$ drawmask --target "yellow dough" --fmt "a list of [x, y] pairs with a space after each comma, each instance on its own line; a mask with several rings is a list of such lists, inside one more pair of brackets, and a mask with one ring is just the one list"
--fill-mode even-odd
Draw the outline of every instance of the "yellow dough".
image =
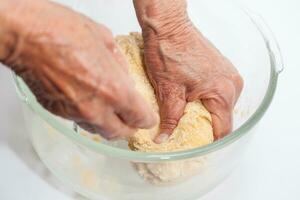
[[[187, 104], [183, 115], [174, 131], [167, 141], [161, 144], [154, 143], [153, 139], [157, 134], [159, 130], [159, 124], [150, 129], [140, 129], [128, 140], [128, 144], [131, 150], [146, 152], [165, 152], [185, 150], [198, 147], [212, 143], [214, 139], [213, 137], [212, 122], [210, 114], [204, 107], [200, 101], [196, 102], [191, 102]], [[158, 106], [154, 92], [154, 91], [145, 73], [143, 59], [143, 43], [141, 35], [138, 33], [132, 33], [128, 36], [118, 36], [116, 40], [121, 50], [126, 57], [129, 64], [129, 72], [135, 83], [135, 87], [142, 96], [153, 109], [154, 111], [158, 113]], [[140, 175], [153, 183], [159, 184], [164, 183], [171, 183], [185, 178], [192, 175], [199, 169], [203, 162], [203, 160], [193, 160], [179, 161], [164, 163], [135, 163], [135, 166]]]

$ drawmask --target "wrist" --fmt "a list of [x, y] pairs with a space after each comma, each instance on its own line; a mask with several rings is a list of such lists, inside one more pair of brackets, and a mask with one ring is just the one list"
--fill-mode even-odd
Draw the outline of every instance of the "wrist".
[[2, 62], [6, 65], [6, 60], [12, 55], [16, 44], [18, 39], [18, 35], [11, 20], [11, 19], [14, 14], [12, 11], [13, 9], [13, 5], [14, 1], [6, 0], [4, 0], [0, 2], [0, 62]]
[[186, 32], [192, 25], [187, 13], [187, 5], [186, 0], [169, 0], [159, 1], [161, 0], [144, 1], [136, 0], [134, 3], [138, 19], [144, 35], [149, 33], [148, 32], [154, 33], [160, 37], [168, 37], [174, 35], [180, 34]]
[[26, 0], [4, 0], [0, 2], [0, 61], [15, 71], [15, 67], [14, 64], [19, 57], [22, 53], [25, 45], [27, 36], [36, 28], [38, 20], [38, 16], [41, 12], [41, 9], [46, 1]]
[[6, 62], [10, 56], [11, 56], [13, 51], [14, 51], [15, 45], [16, 44], [18, 39], [17, 40], [17, 35], [12, 31], [3, 27], [3, 25], [0, 20], [0, 57], [0, 62], [6, 64]]

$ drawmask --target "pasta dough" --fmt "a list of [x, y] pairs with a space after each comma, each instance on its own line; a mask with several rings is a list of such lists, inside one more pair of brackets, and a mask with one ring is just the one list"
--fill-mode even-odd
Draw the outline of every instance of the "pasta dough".
[[[159, 131], [159, 124], [150, 129], [139, 129], [133, 136], [129, 138], [129, 148], [134, 151], [151, 152], [165, 152], [185, 150], [198, 147], [212, 143], [214, 139], [213, 137], [212, 122], [210, 114], [204, 107], [200, 101], [188, 103], [186, 107], [183, 115], [174, 131], [167, 141], [161, 144], [158, 144], [152, 141]], [[132, 33], [128, 36], [118, 36], [116, 40], [121, 50], [126, 57], [129, 64], [129, 72], [135, 83], [135, 87], [142, 96], [157, 114], [159, 110], [154, 91], [147, 77], [144, 69], [143, 54], [143, 43], [141, 35], [138, 33]], [[141, 176], [153, 183], [159, 184], [166, 183], [171, 183], [185, 178], [195, 173], [203, 163], [203, 160], [195, 159], [191, 160], [178, 161], [159, 163], [135, 163], [134, 165]]]

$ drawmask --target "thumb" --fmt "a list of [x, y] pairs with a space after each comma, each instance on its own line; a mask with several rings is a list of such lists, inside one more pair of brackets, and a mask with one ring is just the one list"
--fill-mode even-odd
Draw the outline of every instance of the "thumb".
[[232, 128], [232, 111], [231, 106], [224, 106], [224, 104], [215, 99], [208, 99], [206, 100], [202, 100], [203, 105], [205, 106], [207, 110], [211, 113], [213, 125], [214, 138], [217, 140], [222, 138], [231, 132]]
[[156, 137], [154, 141], [157, 143], [161, 143], [168, 139], [168, 138], [176, 127], [178, 123], [178, 122], [182, 116], [186, 105], [185, 94], [184, 89], [174, 88], [170, 89], [172, 90], [168, 90], [164, 89], [158, 92], [159, 102], [158, 100], [160, 111], [160, 131], [158, 135]]

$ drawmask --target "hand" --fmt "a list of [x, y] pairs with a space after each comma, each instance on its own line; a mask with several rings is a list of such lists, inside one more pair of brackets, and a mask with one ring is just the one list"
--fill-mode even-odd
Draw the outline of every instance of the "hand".
[[[110, 139], [122, 137], [132, 134], [136, 128], [148, 128], [155, 124], [157, 118], [135, 90], [127, 72], [127, 63], [119, 51], [110, 32], [107, 28], [92, 21], [85, 17], [66, 8], [47, 1], [39, 1], [21, 0], [19, 7], [15, 9], [15, 17], [9, 18], [16, 27], [10, 27], [18, 40], [9, 48], [13, 50], [11, 54], [7, 55], [3, 62], [12, 68], [28, 85], [36, 96], [37, 100], [48, 110], [60, 116], [73, 120], [89, 131], [99, 133], [106, 138]], [[19, 18], [23, 21], [13, 21]]]
[[[175, 9], [171, 12], [167, 14], [167, 18], [163, 17], [159, 11], [155, 11], [155, 6], [148, 8], [155, 14], [151, 18], [151, 11], [147, 12], [149, 16], [139, 19], [142, 26], [145, 46], [145, 60], [149, 77], [155, 89], [160, 109], [161, 123], [160, 128], [161, 135], [155, 139], [159, 143], [161, 138], [165, 138], [165, 134], [170, 135], [183, 114], [186, 103], [192, 101], [199, 99], [212, 115], [213, 125], [215, 139], [222, 138], [232, 130], [232, 111], [243, 87], [243, 80], [231, 62], [220, 53], [193, 25], [186, 14], [184, 4], [181, 8]], [[156, 7], [161, 9], [163, 5]], [[172, 7], [169, 4], [169, 11]]]

